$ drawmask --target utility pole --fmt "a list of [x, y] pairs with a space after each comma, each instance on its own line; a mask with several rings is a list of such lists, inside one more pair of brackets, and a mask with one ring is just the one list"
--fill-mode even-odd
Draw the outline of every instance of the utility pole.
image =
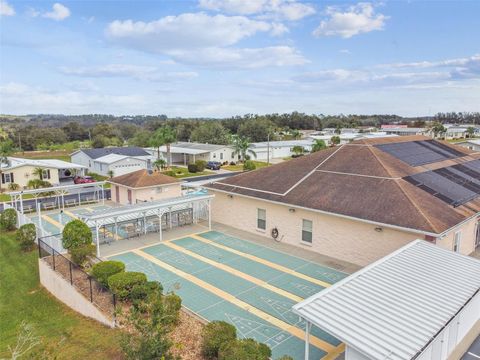
[[267, 136], [267, 166], [269, 165], [270, 155], [270, 134], [268, 131]]

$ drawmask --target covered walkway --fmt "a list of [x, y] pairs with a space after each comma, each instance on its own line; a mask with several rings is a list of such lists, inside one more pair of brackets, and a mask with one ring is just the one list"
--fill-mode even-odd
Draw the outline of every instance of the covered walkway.
[[[207, 221], [209, 230], [211, 227], [211, 201], [215, 195], [203, 194], [205, 195], [190, 195], [155, 201], [117, 207], [97, 211], [87, 214], [83, 214], [79, 216], [87, 225], [94, 229], [94, 236], [97, 249], [97, 256], [100, 257], [100, 246], [101, 242], [112, 243], [119, 240], [125, 239], [145, 237], [149, 234], [154, 233], [158, 233], [158, 240], [163, 241], [163, 231], [183, 226], [197, 224], [202, 221]], [[147, 237], [151, 238], [151, 234]]]

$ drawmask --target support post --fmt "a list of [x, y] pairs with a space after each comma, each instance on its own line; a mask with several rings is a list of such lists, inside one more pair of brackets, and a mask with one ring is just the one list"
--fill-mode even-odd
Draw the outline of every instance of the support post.
[[100, 253], [99, 240], [99, 229], [97, 221], [96, 223], [95, 221], [96, 237], [97, 253], [97, 257], [100, 257]]
[[164, 240], [163, 239], [162, 228], [162, 215], [163, 214], [159, 213], [159, 233], [160, 241]]
[[143, 221], [144, 233], [146, 236], [147, 232], [147, 228], [146, 219], [146, 215], [144, 211], [143, 216]]
[[115, 239], [113, 240], [117, 240], [118, 238], [118, 227], [117, 218], [114, 218], [115, 224]]
[[105, 205], [105, 191], [104, 184], [102, 184], [102, 205]]
[[171, 231], [172, 227], [172, 208], [170, 207], [168, 208], [169, 212], [169, 228]]
[[213, 229], [212, 228], [211, 221], [211, 200], [208, 200], [208, 216], [209, 226], [209, 230]]
[[23, 191], [20, 195], [20, 205], [21, 213], [24, 214], [23, 198]]
[[305, 340], [305, 360], [309, 360], [309, 341], [311, 326], [311, 322], [310, 324], [307, 320], [306, 323]]

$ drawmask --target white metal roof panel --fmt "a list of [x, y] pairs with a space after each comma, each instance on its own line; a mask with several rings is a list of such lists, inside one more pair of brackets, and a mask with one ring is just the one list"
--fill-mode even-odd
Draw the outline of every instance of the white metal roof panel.
[[428, 243], [422, 240], [416, 240], [395, 252], [294, 306], [293, 311], [303, 318], [336, 337], [358, 351], [372, 359], [387, 359], [396, 360], [410, 359], [416, 355], [480, 288], [480, 261], [473, 258], [461, 255]]

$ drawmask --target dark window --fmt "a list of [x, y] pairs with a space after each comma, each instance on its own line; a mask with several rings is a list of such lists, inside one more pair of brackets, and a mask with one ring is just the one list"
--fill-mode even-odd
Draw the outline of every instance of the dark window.
[[302, 222], [302, 241], [310, 243], [312, 243], [312, 221], [303, 219]]
[[264, 209], [257, 209], [257, 228], [260, 229], [265, 230], [266, 228], [266, 210]]

